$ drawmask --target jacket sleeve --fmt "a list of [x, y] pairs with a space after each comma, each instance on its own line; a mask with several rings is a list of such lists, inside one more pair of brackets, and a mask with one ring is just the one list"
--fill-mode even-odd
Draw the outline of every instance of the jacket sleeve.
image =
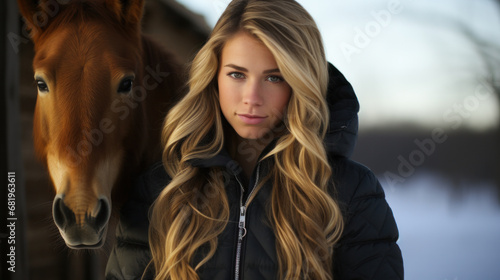
[[334, 251], [334, 268], [337, 280], [404, 280], [404, 273], [402, 255], [399, 247], [396, 242], [398, 238], [398, 229], [391, 209], [386, 201], [384, 192], [379, 182], [371, 171], [364, 167], [361, 171], [353, 171], [358, 175], [350, 175], [359, 178], [359, 184], [350, 185], [354, 191], [348, 195], [347, 202], [344, 208], [344, 218], [345, 224], [342, 236]]

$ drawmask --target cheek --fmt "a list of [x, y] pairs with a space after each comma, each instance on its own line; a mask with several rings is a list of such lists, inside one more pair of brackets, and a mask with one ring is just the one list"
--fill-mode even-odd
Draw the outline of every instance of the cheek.
[[227, 119], [228, 115], [228, 114], [231, 109], [232, 106], [231, 105], [229, 101], [228, 103], [228, 99], [225, 95], [223, 91], [219, 91], [219, 102], [221, 110], [223, 114]]
[[227, 116], [226, 114], [233, 110], [235, 107], [237, 103], [237, 96], [234, 88], [229, 85], [229, 84], [224, 82], [223, 79], [219, 79], [219, 84], [218, 88], [219, 92], [219, 101], [222, 112]]
[[290, 97], [291, 93], [289, 88], [286, 88], [281, 91], [278, 95], [276, 95], [273, 101], [273, 106], [272, 110], [275, 111], [276, 116], [280, 119], [282, 119], [284, 114], [286, 113], [286, 108], [288, 104]]

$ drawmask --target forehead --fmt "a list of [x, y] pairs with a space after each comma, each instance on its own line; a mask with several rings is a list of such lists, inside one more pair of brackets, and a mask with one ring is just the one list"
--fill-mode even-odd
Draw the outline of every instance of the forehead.
[[269, 49], [259, 40], [246, 32], [238, 32], [229, 39], [225, 44], [222, 50], [221, 63], [225, 65], [229, 63], [244, 67], [248, 67], [253, 66], [259, 68], [264, 68], [268, 69], [272, 68], [276, 68], [277, 64], [273, 55]]

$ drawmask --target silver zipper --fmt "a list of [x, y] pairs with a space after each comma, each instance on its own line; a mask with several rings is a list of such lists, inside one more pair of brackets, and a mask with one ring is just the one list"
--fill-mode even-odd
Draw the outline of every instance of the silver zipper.
[[242, 242], [244, 237], [245, 237], [247, 232], [246, 225], [246, 211], [248, 206], [249, 200], [256, 189], [259, 180], [260, 166], [260, 162], [257, 167], [257, 171], [255, 183], [253, 188], [247, 198], [244, 205], [243, 202], [244, 189], [243, 185], [238, 178], [238, 176], [235, 176], [239, 184], [241, 189], [240, 202], [240, 214], [238, 226], [239, 227], [238, 236], [238, 240], [236, 253], [235, 272], [235, 280], [239, 280], [240, 277], [241, 259]]

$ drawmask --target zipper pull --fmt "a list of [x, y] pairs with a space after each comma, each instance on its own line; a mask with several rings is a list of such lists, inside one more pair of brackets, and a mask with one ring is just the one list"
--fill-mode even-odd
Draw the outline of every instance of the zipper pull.
[[246, 234], [247, 232], [245, 225], [246, 211], [246, 206], [241, 206], [240, 209], [239, 229], [240, 229], [239, 234], [239, 238], [241, 241]]

